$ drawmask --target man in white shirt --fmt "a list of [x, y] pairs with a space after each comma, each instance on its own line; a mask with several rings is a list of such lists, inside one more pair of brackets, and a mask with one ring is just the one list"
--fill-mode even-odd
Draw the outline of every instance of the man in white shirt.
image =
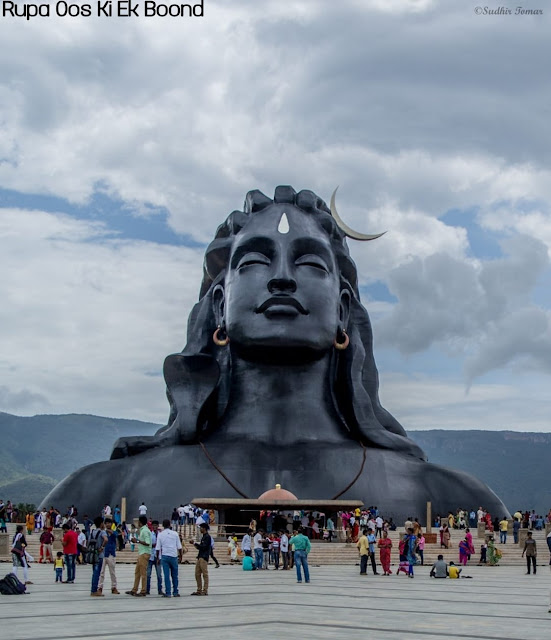
[[250, 556], [252, 555], [251, 550], [251, 531], [250, 528], [244, 536], [241, 542], [241, 549], [244, 555], [246, 556]]
[[[163, 569], [165, 585], [165, 592], [162, 597], [180, 597], [178, 589], [178, 561], [182, 556], [182, 545], [178, 533], [172, 530], [170, 520], [166, 519], [163, 522], [163, 530], [157, 535], [156, 550], [158, 564], [160, 562]], [[172, 595], [171, 592], [171, 581], [172, 583]]]
[[178, 514], [179, 518], [179, 525], [182, 526], [185, 524], [185, 509], [183, 505], [180, 505], [177, 509]]
[[288, 570], [288, 561], [289, 543], [289, 539], [286, 533], [284, 531], [280, 533], [280, 550], [283, 562], [283, 570]]
[[147, 587], [146, 594], [149, 595], [151, 586], [151, 577], [153, 568], [155, 568], [157, 583], [157, 589], [159, 597], [163, 595], [162, 586], [161, 566], [156, 562], [157, 558], [156, 551], [157, 536], [159, 532], [159, 522], [153, 519], [151, 533], [152, 543], [152, 547], [147, 569]]
[[380, 537], [378, 538], [382, 538], [383, 520], [381, 516], [377, 516], [375, 520], [376, 534]]
[[86, 536], [84, 532], [77, 528], [76, 530], [78, 533], [77, 543], [77, 547], [78, 551], [77, 560], [80, 565], [85, 563], [86, 546], [87, 539], [86, 541]]
[[258, 530], [253, 539], [253, 546], [255, 563], [257, 569], [262, 569], [263, 565], [263, 548], [262, 544], [263, 536], [263, 530]]
[[142, 503], [138, 509], [140, 517], [141, 516], [146, 516], [147, 512], [147, 507], [143, 501]]

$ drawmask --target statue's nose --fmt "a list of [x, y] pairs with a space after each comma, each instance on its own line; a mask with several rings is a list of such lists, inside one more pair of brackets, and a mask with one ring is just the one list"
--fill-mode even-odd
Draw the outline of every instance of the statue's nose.
[[297, 283], [293, 276], [289, 263], [286, 258], [286, 255], [279, 255], [274, 261], [274, 269], [273, 273], [274, 277], [268, 282], [268, 291], [273, 294], [280, 293], [294, 293], [297, 288]]
[[268, 289], [272, 294], [281, 293], [293, 293], [296, 291], [297, 287], [296, 281], [290, 277], [283, 278], [275, 278], [269, 281], [268, 285]]

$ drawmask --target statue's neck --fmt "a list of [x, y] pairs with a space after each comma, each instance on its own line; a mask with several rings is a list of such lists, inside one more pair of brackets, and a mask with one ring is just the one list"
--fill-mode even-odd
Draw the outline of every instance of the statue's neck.
[[343, 428], [333, 406], [328, 378], [331, 355], [327, 354], [320, 359], [295, 365], [283, 364], [269, 364], [247, 360], [232, 354], [232, 370], [229, 405], [213, 438], [217, 440], [219, 436], [234, 438], [240, 440], [254, 440], [281, 445], [299, 444], [311, 441], [332, 442], [342, 442]]

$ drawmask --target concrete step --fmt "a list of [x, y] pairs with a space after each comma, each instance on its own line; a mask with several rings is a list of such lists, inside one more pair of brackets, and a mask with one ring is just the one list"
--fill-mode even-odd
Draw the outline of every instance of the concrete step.
[[[359, 562], [358, 550], [354, 543], [330, 542], [314, 540], [309, 558], [310, 563], [321, 565], [354, 565]], [[464, 538], [464, 531], [451, 530], [450, 549], [441, 549], [439, 544], [426, 544], [424, 556], [425, 564], [432, 564], [437, 558], [438, 554], [442, 554], [447, 562], [452, 561], [459, 563], [458, 543]], [[521, 556], [522, 550], [509, 538], [506, 544], [496, 544], [503, 556], [499, 564], [506, 565], [525, 565], [525, 560]], [[533, 535], [538, 547], [538, 564], [549, 564], [549, 556], [545, 533], [541, 531], [535, 531]], [[215, 541], [215, 555], [221, 564], [230, 564], [226, 538], [218, 537]], [[196, 553], [188, 542], [196, 530], [191, 527], [181, 527], [181, 534], [186, 542], [189, 551], [184, 555], [184, 561], [195, 563]], [[40, 550], [39, 532], [34, 532], [30, 535], [26, 535], [29, 552], [38, 562]], [[138, 555], [136, 549], [132, 552], [127, 544], [125, 550], [117, 553], [117, 562], [122, 563], [135, 563]], [[393, 566], [398, 564], [398, 546], [401, 532], [390, 532], [389, 537], [393, 543], [391, 558]], [[477, 564], [480, 556], [480, 547], [483, 539], [478, 539], [475, 534], [473, 541], [475, 552], [469, 564]], [[16, 525], [9, 522], [7, 526], [10, 540], [15, 533]], [[9, 554], [0, 556], [0, 561], [11, 562]], [[379, 555], [377, 550], [376, 557], [378, 562]]]

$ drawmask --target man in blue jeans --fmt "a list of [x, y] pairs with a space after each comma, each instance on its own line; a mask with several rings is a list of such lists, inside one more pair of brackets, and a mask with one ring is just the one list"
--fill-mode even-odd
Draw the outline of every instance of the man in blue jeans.
[[65, 556], [65, 561], [67, 569], [67, 578], [66, 583], [73, 584], [75, 579], [75, 568], [76, 558], [78, 551], [78, 535], [67, 522], [63, 527], [64, 534], [62, 540], [63, 552]]
[[298, 528], [297, 534], [290, 539], [289, 543], [294, 549], [294, 556], [298, 583], [302, 583], [301, 566], [302, 566], [304, 573], [304, 579], [306, 583], [310, 582], [308, 563], [307, 556], [311, 549], [311, 544], [309, 539], [304, 535], [302, 526]]
[[163, 522], [163, 529], [157, 536], [156, 548], [157, 562], [160, 562], [163, 570], [165, 585], [165, 592], [162, 597], [179, 597], [178, 561], [182, 556], [182, 545], [178, 533], [171, 529], [171, 521], [166, 518]]
[[150, 595], [151, 577], [153, 568], [155, 569], [157, 581], [157, 589], [158, 595], [163, 596], [162, 583], [162, 571], [161, 567], [157, 562], [156, 545], [159, 527], [159, 523], [157, 520], [153, 520], [151, 533], [152, 537], [152, 549], [147, 569], [147, 587], [146, 594]]
[[91, 587], [91, 597], [103, 597], [102, 590], [99, 589], [99, 581], [104, 559], [104, 549], [107, 543], [108, 539], [107, 533], [105, 531], [105, 523], [102, 517], [98, 516], [94, 521], [96, 529], [91, 531], [88, 547], [94, 546], [97, 551], [97, 556], [95, 564], [93, 565]]
[[263, 569], [263, 548], [262, 544], [263, 536], [263, 531], [259, 529], [255, 535], [253, 539], [253, 547], [255, 562], [255, 569]]

